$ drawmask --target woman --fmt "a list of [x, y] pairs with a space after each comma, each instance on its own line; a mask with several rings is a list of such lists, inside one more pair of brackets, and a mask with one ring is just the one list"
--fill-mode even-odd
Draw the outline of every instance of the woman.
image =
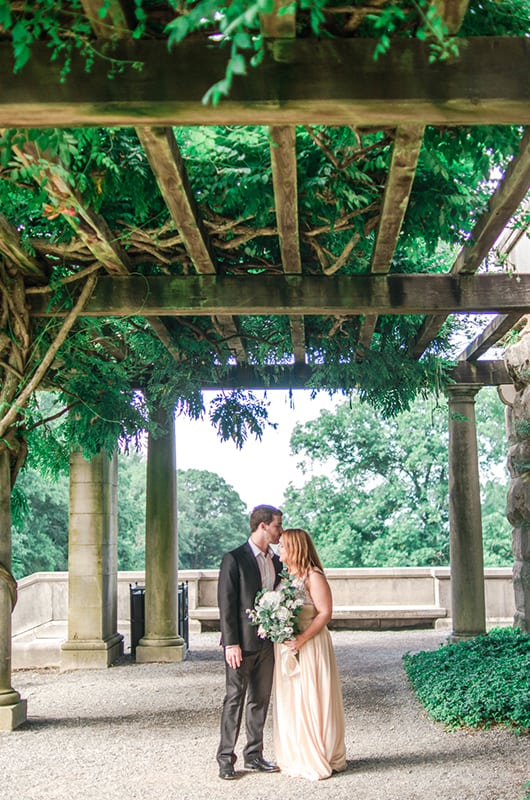
[[330, 588], [314, 545], [308, 533], [300, 529], [287, 529], [282, 532], [279, 548], [279, 557], [293, 578], [303, 597], [303, 604], [298, 616], [298, 633], [295, 638], [282, 644], [275, 644], [275, 663], [273, 705], [273, 727], [274, 745], [278, 766], [288, 775], [315, 780], [323, 779], [346, 768], [344, 736], [345, 732], [343, 704], [339, 677], [330, 634], [326, 626], [332, 616], [332, 598]]

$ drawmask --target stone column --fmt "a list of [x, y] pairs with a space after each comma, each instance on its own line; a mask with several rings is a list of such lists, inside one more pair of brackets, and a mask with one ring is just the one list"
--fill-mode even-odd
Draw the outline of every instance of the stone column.
[[185, 658], [186, 646], [183, 638], [178, 635], [178, 571], [177, 546], [175, 429], [173, 416], [160, 409], [156, 414], [159, 430], [156, 435], [150, 434], [148, 442], [146, 493], [146, 558], [145, 581], [145, 632], [136, 649], [136, 662], [178, 662]]
[[512, 527], [512, 543], [514, 556], [513, 577], [515, 600], [514, 625], [525, 632], [530, 634], [530, 337], [527, 332], [518, 342], [507, 348], [504, 356], [506, 365], [513, 382], [513, 391], [509, 395], [506, 412], [508, 438], [509, 442], [508, 467], [511, 478], [507, 501], [507, 516]]
[[468, 385], [452, 385], [448, 387], [449, 411], [449, 492], [452, 629], [451, 639], [455, 641], [473, 637], [485, 632], [486, 626], [483, 554], [479, 472], [475, 420], [474, 397], [480, 387]]
[[68, 578], [68, 640], [62, 645], [61, 669], [94, 668], [107, 668], [123, 653], [123, 636], [117, 632], [117, 457], [101, 453], [87, 461], [80, 453], [73, 453], [70, 459], [69, 573]]
[[27, 720], [27, 701], [21, 698], [19, 693], [11, 687], [11, 614], [16, 602], [17, 590], [16, 582], [11, 573], [11, 521], [10, 506], [11, 492], [10, 459], [8, 449], [0, 445], [0, 731], [11, 731]]

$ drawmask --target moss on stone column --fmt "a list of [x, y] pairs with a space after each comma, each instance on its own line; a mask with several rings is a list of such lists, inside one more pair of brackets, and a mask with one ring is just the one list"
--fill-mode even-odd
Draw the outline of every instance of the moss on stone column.
[[515, 602], [514, 625], [525, 632], [530, 634], [530, 337], [527, 333], [515, 344], [506, 349], [505, 358], [507, 369], [513, 381], [513, 391], [509, 398], [504, 398], [507, 405], [507, 427], [509, 443], [508, 467], [511, 478], [507, 501], [507, 517], [513, 527], [512, 542], [514, 558], [513, 579]]
[[479, 471], [475, 421], [475, 395], [480, 387], [464, 385], [453, 385], [448, 387], [449, 407], [449, 490], [452, 623], [453, 628], [451, 637], [454, 641], [470, 638], [485, 632], [486, 623], [483, 554]]
[[186, 647], [184, 640], [178, 634], [178, 570], [177, 547], [175, 431], [173, 416], [164, 410], [157, 410], [158, 433], [149, 435], [148, 448], [146, 495], [146, 559], [145, 582], [145, 631], [136, 648], [136, 662], [168, 661], [181, 661], [185, 657]]
[[123, 636], [117, 632], [117, 460], [115, 454], [110, 458], [103, 452], [87, 461], [80, 453], [73, 453], [70, 459], [69, 583], [68, 640], [62, 645], [61, 664], [62, 669], [89, 668], [104, 668], [114, 662], [123, 652]]
[[10, 462], [9, 454], [6, 448], [0, 442], [0, 731], [12, 730], [24, 722], [27, 717], [27, 703], [11, 685], [11, 615], [16, 599], [16, 583], [11, 573], [11, 525], [10, 502], [11, 491]]

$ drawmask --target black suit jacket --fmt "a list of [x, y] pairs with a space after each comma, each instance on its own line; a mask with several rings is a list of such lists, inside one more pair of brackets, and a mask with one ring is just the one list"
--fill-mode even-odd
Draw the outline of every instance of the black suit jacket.
[[[266, 640], [261, 639], [257, 634], [257, 628], [251, 624], [246, 610], [253, 607], [256, 595], [262, 588], [261, 578], [256, 559], [248, 542], [224, 555], [221, 563], [218, 584], [218, 603], [220, 615], [221, 637], [221, 645], [226, 646], [239, 644], [243, 651], [251, 652], [261, 649]], [[272, 559], [276, 574], [275, 587], [278, 583], [282, 566], [278, 556], [274, 555]]]

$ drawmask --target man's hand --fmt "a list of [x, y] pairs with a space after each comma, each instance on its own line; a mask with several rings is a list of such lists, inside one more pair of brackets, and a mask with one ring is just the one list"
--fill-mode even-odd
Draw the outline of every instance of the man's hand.
[[231, 668], [235, 669], [239, 668], [242, 662], [242, 651], [240, 645], [232, 645], [225, 647], [225, 657], [226, 661]]

